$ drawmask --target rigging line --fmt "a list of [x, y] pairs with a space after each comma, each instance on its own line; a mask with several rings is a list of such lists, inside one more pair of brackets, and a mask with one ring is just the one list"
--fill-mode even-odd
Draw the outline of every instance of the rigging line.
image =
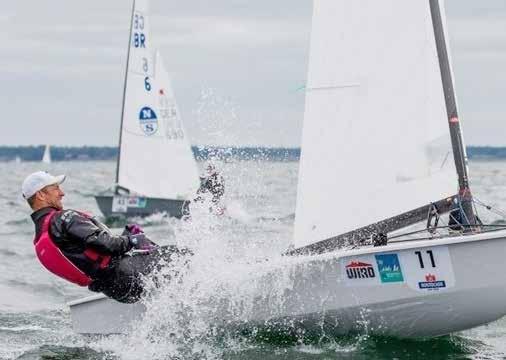
[[[401, 238], [407, 236], [415, 235], [421, 233], [423, 233], [427, 231], [426, 229], [420, 229], [422, 230], [418, 230], [389, 237], [388, 239], [391, 240]], [[496, 231], [504, 229], [506, 229], [506, 225], [504, 224], [482, 224], [481, 227], [485, 228], [489, 228], [493, 229], [487, 231]], [[449, 229], [451, 227], [449, 226], [439, 226], [436, 228], [441, 230], [445, 229]], [[472, 225], [469, 225], [461, 224], [462, 227], [472, 227]], [[431, 238], [429, 239], [435, 238], [439, 238], [433, 235], [424, 238]]]
[[450, 154], [449, 150], [446, 154], [446, 155], [440, 167], [440, 170], [443, 169], [444, 166]]
[[[467, 224], [472, 225], [462, 205], [462, 201], [459, 199], [459, 208], [461, 212], [461, 215], [462, 213]], [[459, 221], [458, 223], [460, 223]], [[463, 225], [462, 223], [461, 225]]]
[[506, 212], [502, 211], [501, 209], [493, 208], [493, 207], [482, 202], [482, 201], [475, 197], [473, 197], [473, 202], [484, 207], [488, 210], [494, 213], [503, 217], [504, 218], [506, 218]]
[[472, 207], [473, 205], [475, 215], [478, 217], [478, 212], [476, 204], [477, 205], [473, 200]]

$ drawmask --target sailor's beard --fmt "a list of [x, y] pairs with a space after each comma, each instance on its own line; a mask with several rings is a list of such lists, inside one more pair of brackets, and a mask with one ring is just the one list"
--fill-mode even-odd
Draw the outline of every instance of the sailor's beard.
[[63, 210], [63, 205], [61, 199], [52, 199], [49, 201], [49, 205], [52, 207], [57, 209], [58, 210]]

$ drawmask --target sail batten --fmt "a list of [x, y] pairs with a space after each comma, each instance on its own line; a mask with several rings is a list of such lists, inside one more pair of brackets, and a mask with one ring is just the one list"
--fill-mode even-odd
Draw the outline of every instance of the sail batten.
[[403, 2], [395, 0], [376, 1], [372, 0], [315, 0], [313, 17], [306, 98], [294, 237], [294, 246], [300, 248], [327, 239], [332, 239], [397, 217], [425, 207], [432, 201], [450, 198], [457, 192], [457, 177], [447, 122], [445, 101], [429, 5], [429, 1]]

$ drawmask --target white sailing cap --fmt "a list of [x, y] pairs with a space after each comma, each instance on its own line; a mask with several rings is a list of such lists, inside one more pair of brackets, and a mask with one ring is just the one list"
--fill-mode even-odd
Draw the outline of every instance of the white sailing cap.
[[65, 180], [66, 176], [64, 175], [54, 176], [44, 171], [38, 171], [31, 174], [26, 177], [22, 184], [22, 194], [25, 199], [29, 199], [31, 197], [37, 192], [47, 186], [57, 184], [61, 184]]

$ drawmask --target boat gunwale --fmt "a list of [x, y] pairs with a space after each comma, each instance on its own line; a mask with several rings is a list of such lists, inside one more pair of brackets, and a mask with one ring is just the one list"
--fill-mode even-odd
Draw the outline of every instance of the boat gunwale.
[[338, 258], [371, 254], [386, 253], [405, 250], [413, 248], [417, 248], [432, 247], [474, 242], [480, 241], [497, 240], [502, 238], [506, 239], [506, 229], [502, 229], [478, 233], [465, 234], [454, 236], [448, 236], [418, 240], [404, 240], [392, 242], [384, 246], [372, 246], [350, 249], [343, 248], [319, 254], [312, 254], [290, 255], [289, 256], [295, 259], [312, 259], [325, 260], [333, 258]]
[[103, 294], [95, 294], [97, 295], [86, 296], [86, 297], [73, 300], [67, 302], [66, 305], [70, 307], [71, 307], [85, 303], [89, 303], [105, 299], [109, 299], [108, 297]]

